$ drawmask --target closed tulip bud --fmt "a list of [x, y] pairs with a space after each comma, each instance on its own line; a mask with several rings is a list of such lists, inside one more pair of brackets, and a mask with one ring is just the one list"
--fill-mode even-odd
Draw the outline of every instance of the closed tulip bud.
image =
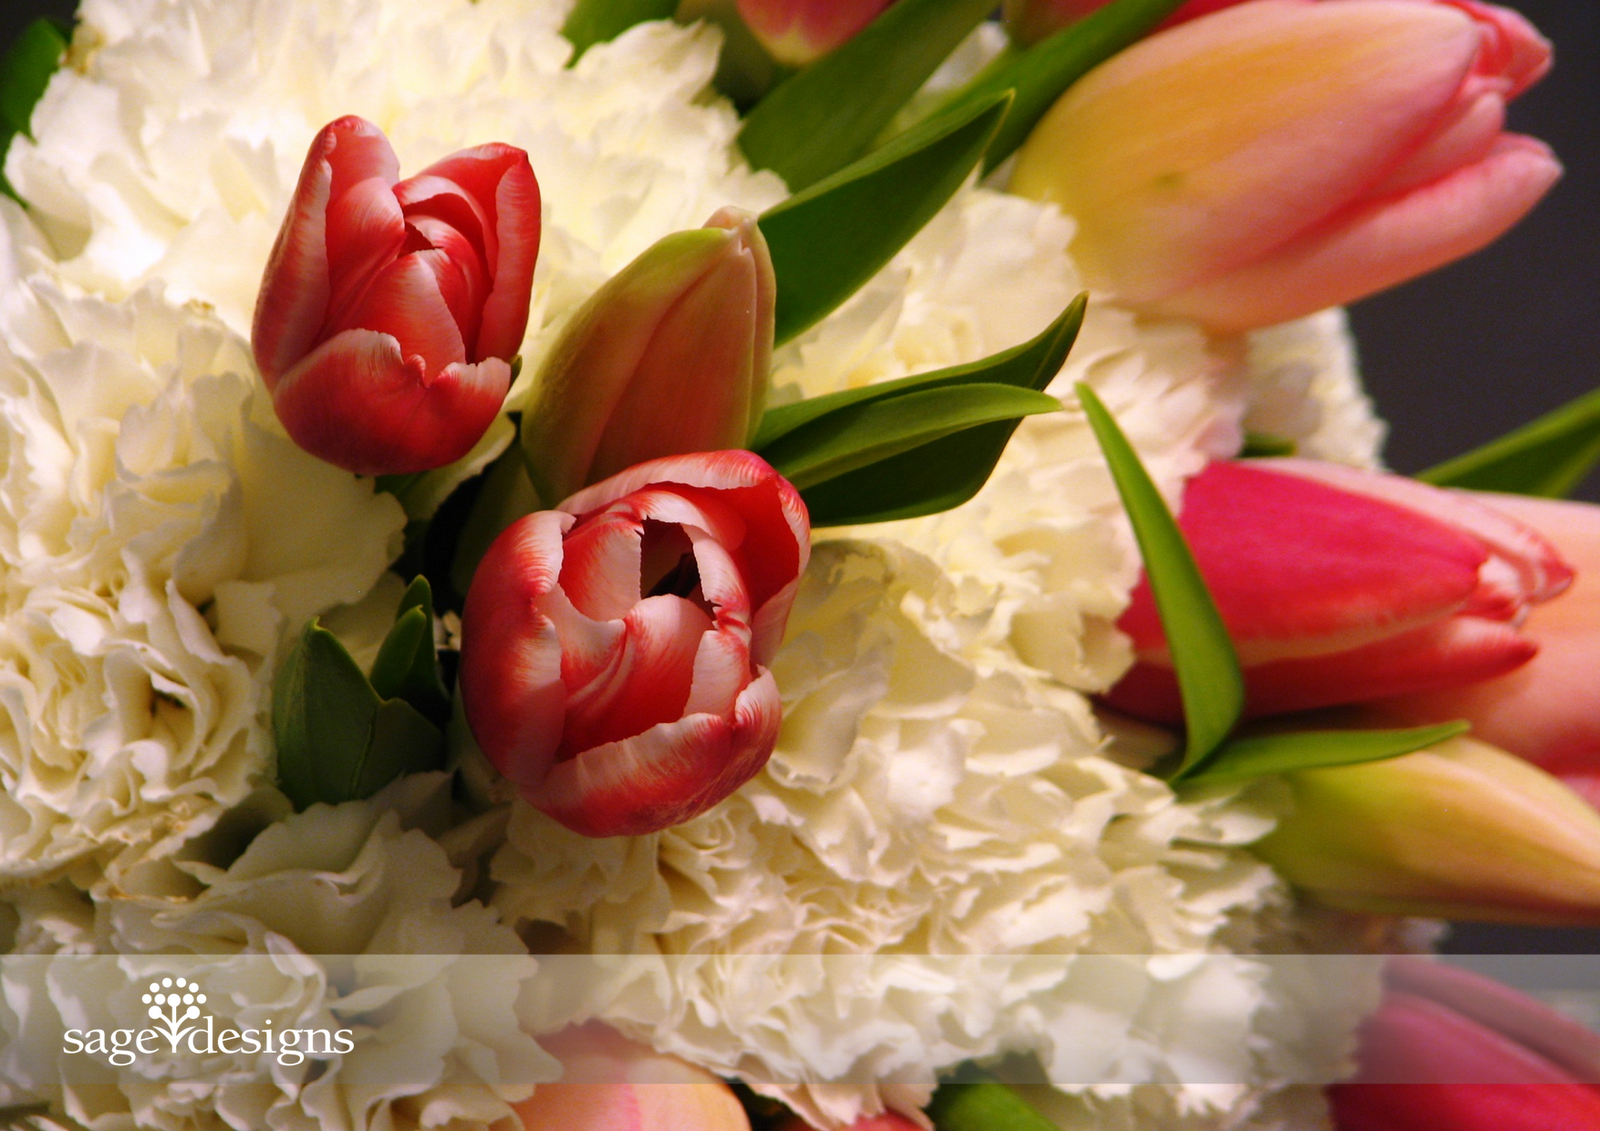
[[749, 1120], [728, 1085], [705, 1070], [627, 1039], [605, 1025], [594, 1022], [539, 1039], [541, 1044], [563, 1064], [563, 1075], [559, 1082], [538, 1085], [532, 1097], [514, 1106], [525, 1131], [749, 1131]]
[[804, 66], [848, 41], [872, 22], [894, 0], [736, 0], [739, 15], [763, 47], [779, 62], [792, 67]]
[[1548, 1131], [1600, 1127], [1600, 1036], [1519, 992], [1464, 969], [1414, 956], [1389, 960], [1384, 1000], [1359, 1030], [1358, 1075], [1327, 1090], [1338, 1131]]
[[1552, 925], [1600, 925], [1600, 813], [1558, 780], [1519, 758], [1464, 736], [1413, 754], [1369, 764], [1297, 771], [1284, 776], [1293, 794], [1293, 812], [1252, 849], [1292, 883], [1329, 905], [1354, 911]]
[[1576, 569], [1573, 587], [1556, 599], [1533, 610], [1521, 631], [1540, 648], [1533, 660], [1508, 675], [1463, 687], [1407, 696], [1376, 704], [1366, 721], [1372, 725], [1407, 726], [1464, 718], [1473, 724], [1473, 733], [1550, 771], [1600, 805], [1600, 639], [1600, 506], [1502, 495], [1482, 495], [1481, 501], [1541, 532]]
[[533, 484], [547, 505], [554, 505], [578, 489], [650, 459], [695, 452], [743, 448], [761, 417], [769, 376], [774, 329], [775, 280], [767, 246], [754, 217], [731, 208], [719, 211], [704, 228], [670, 235], [655, 244], [604, 285], [574, 317], [543, 366], [522, 426], [523, 450]]
[[1550, 47], [1520, 15], [1471, 0], [1254, 0], [1156, 34], [1112, 58], [1069, 90], [1046, 115], [1020, 152], [1011, 188], [1022, 195], [1058, 203], [1079, 225], [1071, 249], [1091, 284], [1148, 313], [1196, 319], [1217, 332], [1241, 331], [1285, 321], [1395, 285], [1485, 246], [1521, 218], [1556, 180], [1561, 168], [1543, 143], [1503, 132], [1505, 104], [1549, 69]]
[[[1370, 701], [1398, 694], [1465, 685], [1510, 672], [1536, 655], [1537, 645], [1518, 628], [1530, 609], [1560, 593], [1572, 579], [1572, 568], [1536, 530], [1464, 493], [1441, 490], [1405, 478], [1309, 461], [1288, 459], [1213, 463], [1188, 483], [1178, 520], [1235, 646], [1245, 676], [1246, 714], [1253, 717]], [[1118, 626], [1133, 639], [1139, 663], [1106, 697], [1113, 706], [1149, 721], [1173, 724], [1182, 720], [1182, 706], [1163, 631], [1147, 581], [1140, 581]]]
[[540, 231], [540, 194], [525, 151], [494, 143], [459, 152], [401, 182], [395, 155], [381, 130], [353, 115], [328, 124], [315, 137], [264, 274], [251, 332], [255, 359], [285, 430], [303, 449], [360, 475], [419, 472], [449, 464], [469, 452], [500, 411], [526, 326]]

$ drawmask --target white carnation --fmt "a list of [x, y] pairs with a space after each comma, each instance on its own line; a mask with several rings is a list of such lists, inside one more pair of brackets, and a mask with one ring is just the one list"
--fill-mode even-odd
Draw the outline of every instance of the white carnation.
[[39, 275], [12, 288], [0, 336], [0, 723], [0, 883], [45, 879], [79, 865], [85, 884], [167, 851], [207, 828], [272, 769], [264, 714], [281, 635], [329, 606], [359, 599], [379, 577], [395, 551], [403, 515], [390, 497], [373, 495], [371, 485], [305, 455], [284, 437], [255, 391], [247, 345], [206, 311], [170, 303], [153, 287], [118, 303], [75, 295]]
[[[479, 904], [453, 902], [462, 877], [439, 844], [409, 824], [437, 808], [449, 782], [438, 774], [405, 780], [369, 801], [317, 806], [264, 829], [227, 869], [195, 863], [168, 865], [171, 882], [186, 874], [191, 891], [131, 893], [97, 904], [96, 945], [121, 957], [5, 958], [0, 968], [0, 1102], [45, 1102], [92, 1130], [129, 1127], [388, 1131], [397, 1127], [488, 1127], [510, 1117], [510, 1106], [560, 1070], [528, 1034], [522, 993], [538, 970], [516, 937]], [[264, 1051], [195, 1053], [164, 1048], [120, 1067], [63, 1050], [66, 1029], [144, 1029], [149, 1023], [143, 994], [152, 978], [180, 975], [204, 990], [214, 1028], [350, 1030], [351, 1050], [293, 1064]]]

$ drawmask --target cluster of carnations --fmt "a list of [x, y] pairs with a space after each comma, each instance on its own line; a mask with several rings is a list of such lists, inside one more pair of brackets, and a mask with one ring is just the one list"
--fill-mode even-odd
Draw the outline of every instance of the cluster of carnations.
[[[463, 606], [460, 688], [467, 720], [483, 752], [528, 801], [574, 830], [596, 836], [649, 833], [703, 812], [760, 770], [777, 741], [781, 701], [769, 665], [808, 560], [811, 530], [799, 492], [748, 447], [761, 418], [773, 345], [774, 274], [755, 220], [725, 210], [702, 229], [665, 238], [607, 284], [571, 321], [543, 364], [522, 421], [522, 451], [536, 499], [482, 553]], [[1335, 906], [1386, 913], [1474, 914], [1537, 922], [1592, 922], [1600, 905], [1600, 816], [1552, 774], [1595, 796], [1600, 727], [1587, 630], [1599, 614], [1600, 516], [1585, 506], [1443, 492], [1402, 478], [1298, 461], [1217, 462], [1191, 481], [1179, 521], [1245, 667], [1248, 717], [1339, 708], [1339, 725], [1470, 720], [1478, 736], [1381, 763], [1291, 773], [1298, 809], [1259, 849], [1286, 876]], [[1092, 286], [1149, 315], [1190, 318], [1223, 335], [1281, 322], [1394, 284], [1485, 245], [1527, 212], [1560, 173], [1542, 144], [1503, 132], [1505, 105], [1549, 68], [1549, 46], [1516, 14], [1470, 0], [1194, 0], [1164, 30], [1116, 56], [1070, 89], [1022, 146], [1011, 190], [1058, 203], [1079, 223], [1073, 250]], [[307, 451], [362, 475], [418, 474], [464, 458], [503, 407], [526, 326], [540, 226], [538, 189], [526, 153], [498, 144], [461, 152], [403, 181], [388, 142], [368, 122], [345, 117], [317, 135], [266, 273], [253, 327], [256, 358], [285, 428]], [[1592, 1037], [1582, 1064], [1531, 1036], [1559, 1023], [1525, 1004], [1434, 966], [1404, 964], [1364, 1039], [1376, 1065], [1401, 1064], [1425, 1092], [1362, 1080], [1334, 1091], [1345, 1129], [1600, 1126]], [[590, 1029], [567, 1040], [570, 1083], [542, 1088], [523, 1114], [529, 1127], [742, 1127], [744, 1115], [719, 1082]], [[751, 31], [786, 65], [803, 65], [867, 25], [887, 0], [738, 0]], [[1160, 724], [1183, 721], [1165, 635], [1147, 584], [1121, 619], [1139, 662], [1105, 702]], [[1006, 6], [1019, 38], [1038, 38], [1100, 4], [1043, 0]], [[1523, 1090], [1453, 1088], [1433, 1067], [1466, 1059]], [[649, 1089], [682, 1073], [703, 1086], [650, 1100]]]

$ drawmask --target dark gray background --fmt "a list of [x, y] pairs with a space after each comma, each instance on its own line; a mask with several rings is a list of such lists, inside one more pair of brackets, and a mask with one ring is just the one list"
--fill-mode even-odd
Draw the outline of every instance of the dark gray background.
[[[1483, 442], [1600, 384], [1600, 62], [1600, 7], [1589, 0], [1522, 0], [1514, 4], [1558, 45], [1554, 74], [1511, 107], [1511, 128], [1548, 140], [1566, 164], [1567, 176], [1527, 221], [1487, 251], [1415, 282], [1357, 304], [1352, 312], [1368, 387], [1393, 428], [1386, 454], [1394, 468], [1412, 473]], [[1448, 948], [1462, 952], [1600, 951], [1600, 931], [1534, 931], [1513, 928], [1459, 927]], [[42, 13], [68, 19], [76, 5], [68, 0], [0, 0], [0, 43], [8, 43], [21, 26]], [[1583, 497], [1600, 500], [1600, 482], [1592, 476]]]

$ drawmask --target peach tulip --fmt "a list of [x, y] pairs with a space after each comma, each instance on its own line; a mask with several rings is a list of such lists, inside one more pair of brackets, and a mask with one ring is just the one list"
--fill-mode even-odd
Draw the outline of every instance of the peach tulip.
[[401, 182], [396, 157], [382, 131], [357, 116], [331, 122], [315, 137], [268, 263], [254, 314], [252, 341], [256, 361], [284, 428], [302, 449], [360, 475], [410, 473], [441, 467], [467, 454], [498, 414], [511, 382], [511, 365], [526, 328], [540, 229], [540, 195], [526, 152], [497, 142], [461, 151]]
[[724, 1082], [703, 1069], [630, 1040], [603, 1024], [594, 1022], [540, 1038], [540, 1043], [563, 1064], [563, 1075], [560, 1082], [538, 1085], [532, 1097], [514, 1106], [526, 1131], [749, 1131], [749, 1121], [736, 1097]]
[[1600, 802], [1600, 636], [1600, 506], [1496, 494], [1483, 501], [1541, 532], [1577, 570], [1571, 590], [1533, 611], [1522, 630], [1540, 649], [1533, 661], [1505, 676], [1465, 687], [1404, 697], [1375, 704], [1367, 720], [1376, 725], [1407, 725], [1461, 718], [1471, 721], [1475, 734], [1560, 776], [1596, 802]]
[[1391, 959], [1386, 970], [1386, 994], [1379, 1008], [1361, 1027], [1357, 1076], [1328, 1091], [1337, 1131], [1575, 1131], [1600, 1127], [1600, 1036], [1523, 994], [1466, 970], [1414, 956]]
[[[1572, 578], [1568, 563], [1534, 529], [1464, 493], [1440, 490], [1405, 478], [1302, 459], [1215, 462], [1189, 481], [1178, 520], [1237, 651], [1245, 679], [1246, 714], [1253, 717], [1370, 701], [1397, 694], [1463, 685], [1509, 672], [1532, 659], [1538, 647], [1517, 625], [1532, 607], [1559, 594]], [[1105, 698], [1115, 707], [1153, 722], [1180, 723], [1182, 707], [1165, 637], [1148, 583], [1141, 579], [1118, 626], [1132, 638], [1139, 663]]]
[[1012, 191], [1059, 204], [1079, 225], [1072, 250], [1092, 286], [1150, 314], [1196, 319], [1217, 332], [1234, 332], [1282, 322], [1392, 286], [1481, 248], [1522, 218], [1559, 176], [1560, 166], [1542, 142], [1503, 132], [1505, 105], [1549, 69], [1550, 47], [1527, 22], [1510, 10], [1464, 0], [1252, 0], [1157, 34], [1120, 53], [1068, 90], [1021, 148]]

